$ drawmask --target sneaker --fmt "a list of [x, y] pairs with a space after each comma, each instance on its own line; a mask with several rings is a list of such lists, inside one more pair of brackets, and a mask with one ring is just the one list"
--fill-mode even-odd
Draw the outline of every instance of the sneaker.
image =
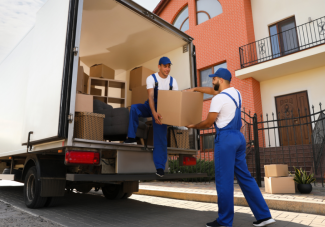
[[162, 169], [157, 169], [156, 175], [160, 177], [163, 177], [164, 175], [164, 170]]
[[265, 226], [270, 225], [276, 222], [274, 219], [270, 218], [265, 218], [267, 219], [262, 219], [252, 223], [254, 224], [252, 225], [260, 227], [261, 226]]
[[127, 139], [122, 143], [127, 144], [132, 144], [137, 145], [137, 140], [133, 138], [129, 138]]
[[223, 226], [221, 225], [217, 222], [217, 221], [217, 220], [214, 221], [206, 224], [207, 227], [214, 227]]

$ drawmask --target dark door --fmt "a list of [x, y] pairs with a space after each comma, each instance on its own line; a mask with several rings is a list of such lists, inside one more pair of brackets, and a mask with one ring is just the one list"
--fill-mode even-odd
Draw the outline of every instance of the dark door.
[[279, 135], [280, 145], [283, 146], [293, 145], [310, 144], [311, 142], [311, 135], [310, 114], [308, 100], [307, 95], [307, 91], [281, 96], [275, 98], [276, 102], [277, 116], [279, 128]]

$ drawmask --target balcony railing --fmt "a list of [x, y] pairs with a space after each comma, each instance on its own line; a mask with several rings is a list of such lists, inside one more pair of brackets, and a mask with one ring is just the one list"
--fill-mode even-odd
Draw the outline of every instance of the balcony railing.
[[239, 47], [239, 49], [241, 68], [248, 67], [266, 61], [284, 56], [319, 45], [324, 44], [325, 42], [325, 16], [292, 28], [249, 44]]

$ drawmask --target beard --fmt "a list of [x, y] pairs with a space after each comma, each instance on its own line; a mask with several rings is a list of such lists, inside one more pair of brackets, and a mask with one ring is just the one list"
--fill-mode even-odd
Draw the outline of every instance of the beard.
[[219, 81], [218, 83], [214, 85], [214, 90], [217, 91], [218, 91], [220, 86]]

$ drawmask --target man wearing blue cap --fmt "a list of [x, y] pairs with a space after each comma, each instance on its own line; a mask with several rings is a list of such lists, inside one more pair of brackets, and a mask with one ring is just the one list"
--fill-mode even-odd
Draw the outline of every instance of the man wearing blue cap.
[[215, 179], [218, 196], [218, 219], [205, 225], [208, 227], [225, 226], [232, 226], [234, 214], [234, 201], [233, 197], [234, 187], [234, 174], [253, 213], [257, 221], [252, 223], [255, 226], [264, 226], [269, 225], [275, 222], [272, 218], [268, 207], [255, 180], [251, 175], [246, 164], [246, 142], [244, 137], [240, 130], [242, 125], [241, 118], [241, 95], [239, 91], [230, 86], [231, 74], [226, 68], [220, 68], [213, 74], [208, 76], [213, 78], [212, 83], [214, 87], [199, 87], [188, 90], [195, 91], [215, 95], [212, 100], [209, 113], [207, 119], [195, 125], [189, 125], [188, 128], [204, 129], [211, 127], [214, 123], [216, 130], [214, 153], [215, 171]]
[[153, 121], [153, 140], [154, 145], [153, 156], [154, 163], [157, 170], [156, 174], [160, 177], [164, 177], [164, 171], [167, 160], [167, 125], [162, 124], [161, 121], [162, 117], [157, 111], [158, 90], [178, 90], [178, 85], [175, 79], [169, 75], [171, 68], [171, 60], [167, 57], [163, 57], [159, 60], [159, 64], [158, 66], [159, 72], [151, 75], [146, 80], [148, 95], [148, 100], [143, 104], [135, 104], [131, 106], [129, 118], [128, 135], [128, 139], [123, 143], [136, 143], [136, 134], [139, 123], [139, 117], [152, 117]]

